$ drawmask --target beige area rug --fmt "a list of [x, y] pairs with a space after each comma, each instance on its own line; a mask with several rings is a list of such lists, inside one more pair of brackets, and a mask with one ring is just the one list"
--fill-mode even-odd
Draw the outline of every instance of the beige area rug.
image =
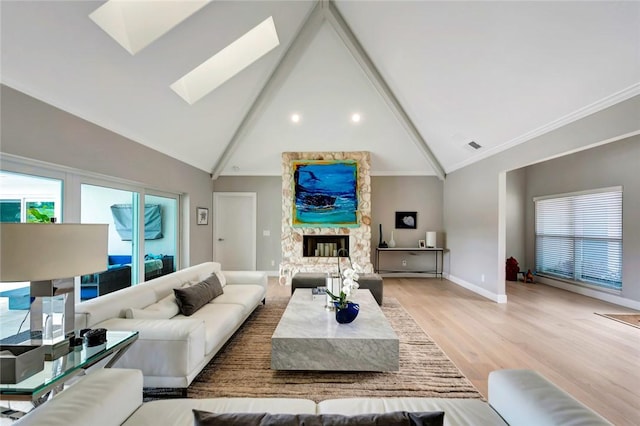
[[188, 398], [230, 397], [295, 397], [311, 399], [317, 402], [328, 398], [363, 397], [423, 397], [482, 398], [481, 394], [411, 317], [395, 298], [385, 298], [382, 310], [400, 339], [400, 371], [391, 373], [357, 372], [312, 372], [274, 371], [270, 369], [271, 337], [286, 307], [289, 298], [269, 300], [266, 305], [259, 307], [215, 358], [208, 364], [187, 390]]
[[596, 313], [596, 314], [616, 321], [633, 326], [633, 327], [640, 328], [640, 314], [608, 314]]

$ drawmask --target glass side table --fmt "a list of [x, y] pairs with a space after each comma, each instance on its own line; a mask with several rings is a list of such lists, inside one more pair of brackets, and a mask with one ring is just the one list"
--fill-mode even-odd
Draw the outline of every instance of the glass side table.
[[138, 331], [107, 331], [107, 340], [104, 344], [92, 347], [82, 346], [82, 350], [71, 352], [51, 361], [45, 361], [43, 370], [28, 378], [16, 384], [0, 384], [0, 399], [10, 401], [30, 401], [36, 406], [43, 402], [57, 390], [62, 388], [64, 383], [112, 354], [114, 356], [106, 363], [105, 368], [110, 368], [138, 338]]

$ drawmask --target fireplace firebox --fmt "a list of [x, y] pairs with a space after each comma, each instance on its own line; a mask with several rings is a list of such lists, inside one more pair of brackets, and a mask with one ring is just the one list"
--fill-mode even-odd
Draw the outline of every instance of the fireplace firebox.
[[349, 256], [349, 235], [303, 235], [303, 257], [337, 257], [339, 252], [340, 256]]

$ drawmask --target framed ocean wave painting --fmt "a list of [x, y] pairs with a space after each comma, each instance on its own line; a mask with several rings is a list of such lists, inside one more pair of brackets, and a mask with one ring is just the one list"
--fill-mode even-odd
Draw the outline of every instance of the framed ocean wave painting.
[[299, 160], [292, 162], [293, 176], [293, 203], [292, 226], [297, 227], [358, 227], [358, 222], [357, 212], [358, 208], [357, 181], [358, 172], [356, 160]]

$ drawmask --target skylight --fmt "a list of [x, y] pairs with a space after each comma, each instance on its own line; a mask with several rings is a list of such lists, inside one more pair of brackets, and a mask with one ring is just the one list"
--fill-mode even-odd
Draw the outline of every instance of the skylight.
[[279, 45], [279, 41], [273, 19], [271, 16], [204, 62], [169, 86], [188, 103], [192, 105], [204, 96], [218, 87], [264, 55]]
[[208, 3], [211, 0], [167, 1], [133, 1], [109, 0], [89, 15], [91, 19], [130, 53], [134, 55], [160, 37]]

